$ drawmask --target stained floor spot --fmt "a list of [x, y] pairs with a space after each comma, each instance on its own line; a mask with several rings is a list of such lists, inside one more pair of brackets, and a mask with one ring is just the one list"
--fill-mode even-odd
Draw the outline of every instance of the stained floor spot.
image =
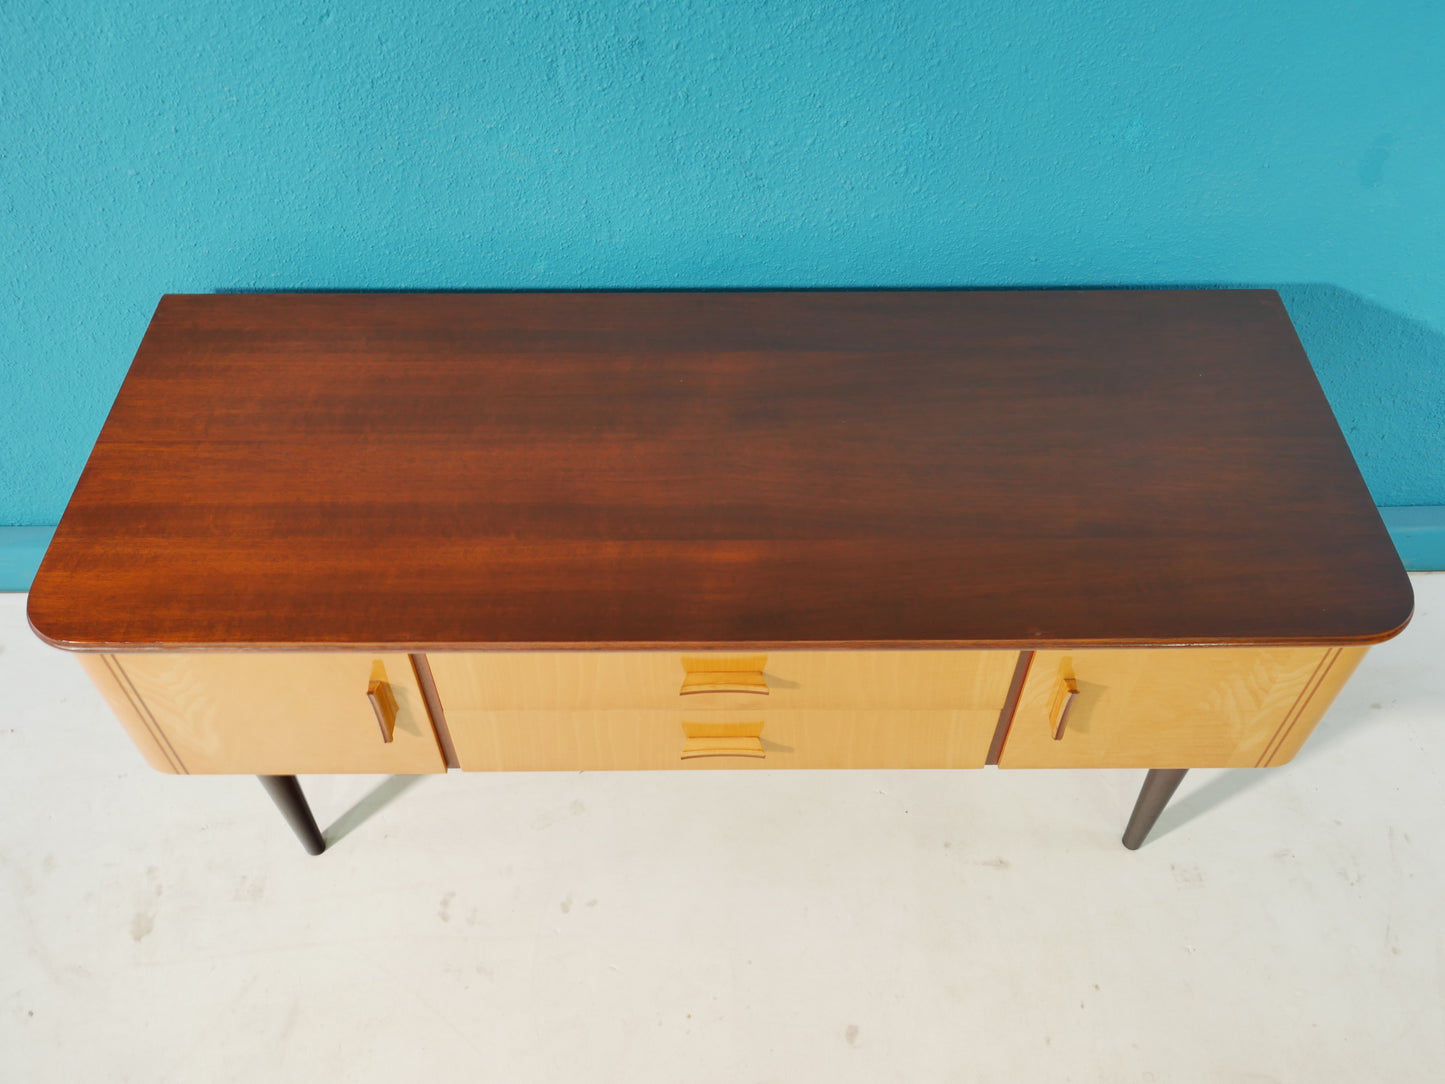
[[155, 913], [139, 909], [132, 917], [131, 928], [131, 937], [138, 943], [151, 933], [154, 929]]

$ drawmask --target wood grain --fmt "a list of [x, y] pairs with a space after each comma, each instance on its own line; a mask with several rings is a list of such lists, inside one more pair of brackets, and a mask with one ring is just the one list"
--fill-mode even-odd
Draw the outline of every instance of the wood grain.
[[[111, 680], [129, 690], [130, 712], [143, 717], [145, 733], [126, 727], [153, 765], [165, 770], [189, 773], [236, 773], [270, 775], [310, 773], [426, 773], [446, 770], [410, 661], [406, 655], [261, 653], [240, 652], [225, 654], [153, 653], [101, 656]], [[382, 682], [395, 709], [392, 741], [384, 742], [367, 695], [371, 683]], [[158, 764], [149, 751], [153, 745], [165, 749], [173, 765]]]
[[[487, 710], [447, 708], [447, 716], [463, 770], [534, 771], [708, 769], [982, 768], [998, 716], [996, 710], [752, 710], [697, 712], [678, 710]], [[759, 742], [764, 755], [683, 757], [688, 738], [684, 724], [740, 725], [754, 730], [762, 722]]]
[[[1008, 651], [919, 651], [777, 652], [767, 657], [762, 674], [769, 692], [766, 698], [751, 691], [681, 693], [684, 673], [701, 673], [699, 659], [670, 652], [482, 652], [430, 654], [428, 659], [447, 719], [458, 709], [676, 709], [694, 712], [714, 710], [909, 708], [1000, 708], [1005, 700], [1016, 654]], [[718, 659], [719, 668], [738, 660]], [[684, 659], [695, 667], [686, 671]]]
[[160, 771], [172, 774], [186, 774], [186, 770], [167, 738], [112, 656], [96, 653], [82, 653], [77, 656], [87, 675], [106, 700], [127, 734], [150, 766]]
[[1337, 648], [1328, 654], [1317, 673], [1302, 691], [1295, 705], [1275, 733], [1258, 762], [1258, 766], [1278, 766], [1291, 760], [1298, 752], [1370, 649], [1361, 647]]
[[[1250, 767], [1279, 763], [1299, 748], [1345, 679], [1325, 683], [1325, 677], [1342, 654], [1339, 648], [1198, 648], [1168, 649], [1041, 651], [1035, 655], [998, 763], [1003, 768], [1151, 768]], [[1078, 688], [1062, 739], [1054, 741], [1050, 713], [1061, 684], [1061, 667], [1071, 666]], [[1365, 649], [1354, 648], [1343, 671], [1346, 676]]]
[[50, 643], [75, 649], [432, 649], [920, 647], [1375, 642], [1398, 632], [1413, 608], [1409, 584], [1277, 295], [1269, 291], [894, 292], [167, 296], [161, 301], [28, 598], [31, 624]]

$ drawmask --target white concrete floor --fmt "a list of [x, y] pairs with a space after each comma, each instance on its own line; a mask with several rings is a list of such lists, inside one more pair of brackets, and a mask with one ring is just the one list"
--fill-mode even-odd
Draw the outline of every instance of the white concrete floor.
[[1144, 849], [1129, 854], [1118, 842], [1141, 772], [602, 773], [302, 780], [334, 847], [320, 859], [305, 856], [253, 778], [160, 776], [144, 766], [72, 658], [42, 646], [26, 628], [23, 595], [0, 595], [0, 1081], [865, 1081], [1437, 1081], [1445, 1077], [1445, 718], [1445, 575], [1416, 576], [1417, 618], [1402, 638], [1374, 650], [1296, 762], [1274, 771], [1192, 772]]

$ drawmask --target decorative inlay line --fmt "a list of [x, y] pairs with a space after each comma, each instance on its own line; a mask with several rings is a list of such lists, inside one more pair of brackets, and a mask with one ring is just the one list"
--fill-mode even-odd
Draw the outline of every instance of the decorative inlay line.
[[1337, 648], [1328, 651], [1317, 665], [1257, 762], [1256, 766], [1261, 767], [1268, 765], [1287, 739], [1293, 728], [1341, 653], [1341, 649]]
[[118, 657], [111, 655], [101, 655], [102, 659], [138, 716], [150, 732], [158, 747], [180, 774], [190, 774], [152, 714], [120, 663]]

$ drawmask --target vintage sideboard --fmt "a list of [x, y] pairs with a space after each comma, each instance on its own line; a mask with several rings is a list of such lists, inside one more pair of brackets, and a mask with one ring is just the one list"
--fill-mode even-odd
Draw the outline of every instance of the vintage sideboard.
[[40, 637], [79, 656], [148, 762], [164, 772], [258, 774], [311, 852], [325, 848], [294, 777], [303, 773], [762, 768], [1136, 767], [1149, 770], [1124, 843], [1137, 848], [1188, 768], [1277, 766], [1295, 755], [1370, 645], [1396, 635], [1413, 612], [1410, 585], [1278, 296], [1270, 290], [176, 294], [162, 298], [33, 585], [28, 615]]

